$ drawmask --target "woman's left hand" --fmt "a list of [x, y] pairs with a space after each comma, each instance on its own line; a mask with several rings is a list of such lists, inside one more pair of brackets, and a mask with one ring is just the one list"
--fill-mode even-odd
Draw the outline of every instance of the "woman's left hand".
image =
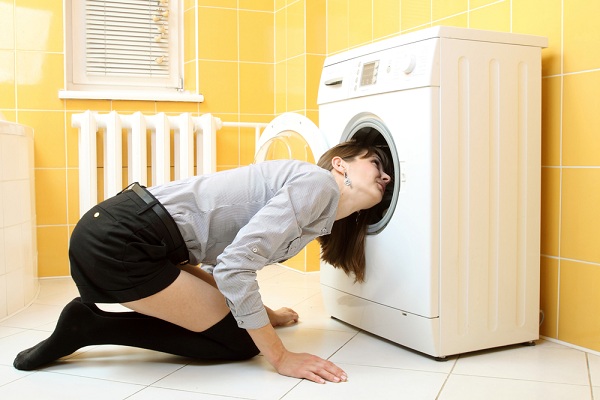
[[267, 307], [265, 307], [267, 311], [271, 325], [274, 327], [285, 325], [292, 323], [297, 323], [299, 317], [297, 313], [293, 310], [289, 308], [285, 307], [279, 309], [274, 311]]

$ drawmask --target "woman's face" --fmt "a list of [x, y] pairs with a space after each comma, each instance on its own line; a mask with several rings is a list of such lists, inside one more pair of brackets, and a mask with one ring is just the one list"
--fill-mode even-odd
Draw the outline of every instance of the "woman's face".
[[361, 209], [367, 209], [372, 207], [381, 202], [387, 185], [391, 180], [390, 176], [384, 171], [382, 161], [376, 154], [372, 154], [365, 158], [363, 158], [366, 152], [347, 162], [347, 174], [352, 183], [352, 196], [359, 196], [355, 199], [361, 204]]

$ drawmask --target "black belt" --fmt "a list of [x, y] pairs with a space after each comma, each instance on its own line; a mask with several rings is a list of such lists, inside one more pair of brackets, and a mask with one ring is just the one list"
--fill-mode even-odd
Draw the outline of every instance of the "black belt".
[[185, 249], [185, 256], [178, 261], [179, 264], [185, 264], [189, 261], [187, 249], [185, 243], [177, 226], [171, 215], [165, 211], [157, 199], [144, 188], [136, 182], [130, 185], [122, 191], [131, 190], [143, 201], [149, 206], [137, 212], [140, 214], [150, 209], [157, 215], [167, 229], [171, 237], [174, 246], [177, 246], [177, 251], [183, 251], [181, 248]]

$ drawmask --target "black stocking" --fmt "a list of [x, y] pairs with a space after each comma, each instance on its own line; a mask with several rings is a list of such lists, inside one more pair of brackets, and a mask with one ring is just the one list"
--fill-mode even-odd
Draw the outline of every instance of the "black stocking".
[[107, 344], [136, 347], [205, 360], [238, 360], [247, 359], [257, 355], [259, 351], [246, 331], [238, 327], [231, 313], [212, 327], [200, 333], [194, 332], [160, 319], [133, 312], [125, 312], [115, 313], [102, 311], [94, 304], [82, 303], [78, 297], [65, 306], [60, 316], [55, 330], [50, 337], [31, 348], [20, 352], [13, 363], [14, 367], [21, 370], [33, 370], [68, 355], [85, 346]]

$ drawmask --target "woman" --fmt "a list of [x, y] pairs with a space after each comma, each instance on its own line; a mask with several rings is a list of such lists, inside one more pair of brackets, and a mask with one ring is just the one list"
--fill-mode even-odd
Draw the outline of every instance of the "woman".
[[[37, 345], [18, 354], [14, 362], [16, 368], [24, 370], [35, 369], [88, 345], [113, 344], [145, 348], [199, 359], [238, 360], [250, 358], [261, 352], [280, 374], [320, 382], [341, 382], [347, 379], [345, 372], [331, 362], [310, 354], [289, 352], [272, 327], [297, 321], [298, 315], [288, 307], [274, 311], [262, 305], [255, 272], [269, 264], [287, 259], [296, 254], [312, 240], [318, 237], [323, 247], [323, 259], [361, 281], [364, 275], [364, 243], [369, 211], [381, 201], [390, 177], [385, 171], [386, 155], [380, 149], [351, 141], [334, 146], [322, 156], [317, 166], [294, 160], [269, 161], [233, 170], [195, 177], [146, 189], [134, 184], [116, 196], [97, 205], [82, 217], [72, 234], [69, 253], [72, 275], [81, 296], [64, 307], [52, 336]], [[113, 313], [100, 310], [94, 303], [120, 303], [135, 312]], [[211, 273], [198, 268], [199, 263]]]

